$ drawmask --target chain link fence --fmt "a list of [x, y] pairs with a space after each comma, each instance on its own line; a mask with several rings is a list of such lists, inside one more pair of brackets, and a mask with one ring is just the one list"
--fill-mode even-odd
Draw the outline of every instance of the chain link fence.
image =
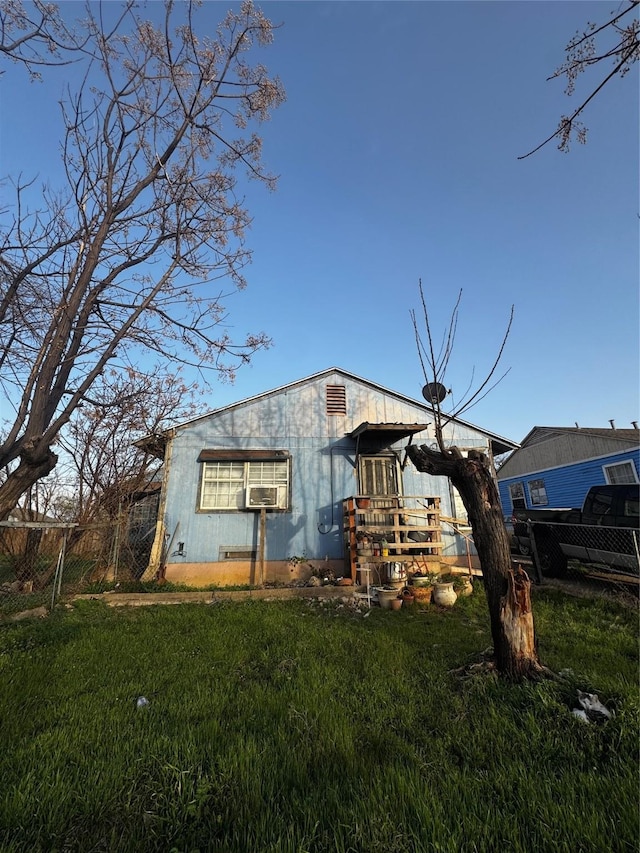
[[144, 523], [129, 515], [124, 515], [116, 520], [84, 526], [54, 522], [0, 521], [0, 620], [11, 619], [22, 613], [39, 610], [43, 615], [59, 601], [81, 592], [99, 591], [107, 585], [111, 589], [116, 582], [129, 583], [139, 580], [147, 565], [155, 528], [154, 524]]
[[[0, 521], [0, 620], [12, 619], [22, 613], [39, 610], [43, 615], [59, 601], [81, 592], [99, 592], [120, 583], [125, 586], [139, 581], [148, 563], [155, 530], [155, 520], [150, 513], [130, 512], [113, 521], [83, 526], [53, 522]], [[514, 537], [518, 553], [532, 557], [535, 578], [540, 582], [546, 577], [563, 578], [569, 581], [598, 581], [615, 590], [640, 592], [640, 534], [638, 529], [539, 522], [518, 522]]]
[[541, 522], [528, 522], [519, 524], [516, 529], [524, 552], [527, 548], [527, 540], [532, 559], [540, 581], [545, 577], [565, 578], [569, 580], [596, 579], [609, 584], [627, 588], [637, 586], [640, 581], [640, 537], [638, 528], [628, 528]]

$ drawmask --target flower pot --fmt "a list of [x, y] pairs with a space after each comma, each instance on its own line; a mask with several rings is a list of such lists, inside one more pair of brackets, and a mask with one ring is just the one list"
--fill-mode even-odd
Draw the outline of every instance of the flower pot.
[[410, 607], [414, 604], [415, 600], [415, 596], [413, 592], [409, 588], [405, 587], [401, 592], [401, 599], [404, 607]]
[[395, 598], [390, 601], [390, 609], [395, 610], [393, 611], [400, 610], [403, 605], [403, 601], [399, 598]]
[[356, 504], [357, 508], [362, 509], [369, 508], [370, 504], [370, 499], [363, 497], [361, 498], [356, 498]]
[[387, 589], [379, 586], [376, 590], [379, 604], [382, 609], [391, 609], [393, 600], [398, 600], [398, 590], [394, 589]]
[[432, 599], [433, 587], [415, 587], [413, 591], [415, 602], [421, 605], [425, 605], [430, 603]]
[[454, 605], [457, 599], [457, 595], [454, 589], [453, 583], [445, 583], [441, 584], [436, 584], [433, 589], [432, 601], [436, 604], [446, 607], [450, 607]]
[[464, 585], [459, 589], [457, 593], [458, 597], [466, 597], [472, 595], [473, 591], [473, 585], [470, 578], [464, 577]]
[[414, 575], [412, 578], [412, 585], [416, 588], [431, 588], [433, 584], [432, 576], [428, 575], [424, 576], [418, 576]]

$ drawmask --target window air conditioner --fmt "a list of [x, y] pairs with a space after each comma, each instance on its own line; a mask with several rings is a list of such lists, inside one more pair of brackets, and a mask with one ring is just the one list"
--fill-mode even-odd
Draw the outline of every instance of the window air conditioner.
[[246, 508], [250, 509], [273, 508], [278, 506], [278, 485], [254, 485], [248, 487], [246, 493]]

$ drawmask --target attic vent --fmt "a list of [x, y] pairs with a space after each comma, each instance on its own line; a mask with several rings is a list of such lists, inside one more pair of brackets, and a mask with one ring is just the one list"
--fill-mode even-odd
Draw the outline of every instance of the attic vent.
[[326, 385], [326, 407], [327, 415], [332, 416], [342, 416], [346, 415], [346, 387], [342, 385]]

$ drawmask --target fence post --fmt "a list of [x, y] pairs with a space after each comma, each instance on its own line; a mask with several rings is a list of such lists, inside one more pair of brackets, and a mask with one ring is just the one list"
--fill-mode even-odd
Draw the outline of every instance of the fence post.
[[66, 549], [68, 530], [64, 529], [62, 541], [56, 565], [52, 587], [51, 605], [50, 609], [53, 610], [55, 604], [55, 600], [60, 596], [60, 594]]
[[533, 565], [535, 570], [536, 578], [536, 583], [542, 583], [543, 576], [541, 570], [534, 530], [534, 525], [529, 521], [527, 521], [527, 527], [530, 543], [531, 541], [531, 548], [533, 561]]

